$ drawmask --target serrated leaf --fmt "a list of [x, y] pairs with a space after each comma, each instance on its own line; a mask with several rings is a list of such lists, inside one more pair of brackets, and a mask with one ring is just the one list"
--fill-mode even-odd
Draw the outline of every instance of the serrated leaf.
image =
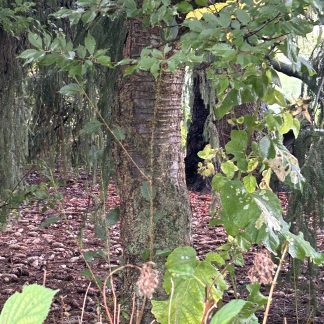
[[43, 44], [41, 36], [37, 34], [30, 32], [28, 34], [28, 40], [31, 44], [32, 45], [38, 49], [42, 49]]
[[103, 55], [101, 56], [100, 56], [96, 58], [96, 62], [100, 64], [101, 65], [108, 67], [112, 67], [113, 66], [111, 60], [111, 58], [109, 56]]
[[179, 2], [176, 6], [178, 11], [182, 13], [187, 13], [192, 10], [193, 10], [193, 8], [191, 4], [189, 2], [185, 1], [183, 1]]
[[16, 324], [20, 323], [29, 324], [40, 324], [44, 322], [48, 314], [52, 300], [54, 296], [59, 290], [53, 290], [36, 284], [32, 284], [24, 287], [22, 293], [15, 292], [6, 302], [2, 310], [0, 317], [0, 323]]
[[83, 89], [78, 84], [74, 83], [71, 83], [67, 85], [62, 87], [59, 91], [59, 93], [65, 96], [73, 96], [81, 93]]
[[87, 49], [90, 55], [93, 55], [96, 47], [96, 41], [93, 36], [89, 33], [85, 38], [85, 41], [84, 41], [86, 49]]
[[231, 22], [231, 15], [226, 12], [222, 12], [222, 10], [219, 15], [219, 21], [221, 26], [225, 28], [229, 27], [229, 26]]
[[88, 135], [97, 134], [100, 130], [102, 125], [97, 119], [93, 119], [89, 121], [83, 126], [83, 127], [80, 131], [80, 135]]
[[237, 9], [236, 12], [236, 16], [239, 21], [244, 25], [245, 25], [250, 21], [250, 17], [246, 11], [241, 9]]
[[81, 45], [79, 45], [77, 49], [77, 53], [80, 58], [84, 59], [86, 56], [86, 50], [85, 46]]

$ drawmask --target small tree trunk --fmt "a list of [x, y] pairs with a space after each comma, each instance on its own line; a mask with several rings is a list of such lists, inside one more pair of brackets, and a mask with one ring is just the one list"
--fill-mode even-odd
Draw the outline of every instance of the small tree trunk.
[[21, 46], [17, 39], [9, 35], [0, 28], [0, 119], [0, 200], [5, 198], [10, 191], [17, 187], [20, 182], [23, 173], [21, 168], [25, 160], [27, 149], [27, 110], [24, 105], [22, 89], [22, 69], [16, 57]]
[[[169, 251], [180, 245], [186, 245], [190, 243], [190, 230], [191, 212], [186, 189], [183, 156], [181, 149], [180, 124], [182, 114], [181, 109], [181, 99], [183, 80], [183, 71], [178, 71], [174, 73], [162, 73], [156, 81], [149, 72], [139, 72], [123, 77], [119, 85], [119, 98], [114, 114], [115, 123], [120, 124], [126, 133], [126, 137], [123, 143], [127, 151], [137, 165], [133, 163], [120, 146], [116, 144], [117, 180], [121, 198], [121, 236], [124, 253], [125, 262], [139, 265], [150, 259], [157, 263], [159, 269], [163, 271], [164, 257], [158, 256], [164, 251]], [[128, 22], [128, 36], [124, 51], [124, 57], [137, 58], [145, 46], [152, 45], [156, 46], [160, 42], [159, 29], [148, 29], [136, 20]], [[131, 294], [138, 274], [126, 273], [124, 287]], [[152, 179], [153, 191], [153, 197], [151, 203], [149, 198], [150, 190], [149, 179]]]

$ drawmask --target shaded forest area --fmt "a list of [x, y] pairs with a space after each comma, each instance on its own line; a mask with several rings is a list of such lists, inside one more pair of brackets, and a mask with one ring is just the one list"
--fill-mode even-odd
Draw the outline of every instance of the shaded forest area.
[[[324, 230], [323, 226], [324, 174], [324, 113], [323, 9], [320, 1], [196, 1], [83, 0], [79, 1], [14, 1], [0, 0], [0, 222], [2, 229], [0, 236], [0, 323], [18, 323], [22, 318], [29, 323], [212, 323], [324, 323]], [[23, 289], [23, 294], [12, 294]]]

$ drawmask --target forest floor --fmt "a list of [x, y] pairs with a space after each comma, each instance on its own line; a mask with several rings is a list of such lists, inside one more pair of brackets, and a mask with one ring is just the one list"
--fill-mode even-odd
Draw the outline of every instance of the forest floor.
[[[45, 283], [47, 287], [60, 290], [55, 297], [47, 323], [79, 323], [83, 308], [83, 323], [99, 323], [100, 315], [98, 315], [97, 306], [101, 299], [99, 292], [94, 283], [90, 283], [89, 272], [81, 252], [97, 251], [99, 255], [104, 246], [103, 241], [96, 237], [94, 224], [86, 216], [92, 212], [99, 195], [99, 186], [89, 187], [90, 178], [86, 174], [81, 172], [79, 176], [70, 179], [64, 187], [57, 189], [63, 194], [64, 200], [59, 204], [60, 208], [56, 209], [46, 209], [43, 202], [24, 205], [18, 211], [19, 217], [11, 219], [4, 233], [0, 233], [0, 310], [8, 297], [16, 291], [21, 291], [22, 285], [36, 283], [41, 284]], [[275, 291], [268, 323], [324, 323], [324, 267], [320, 268], [317, 277], [312, 279], [317, 291], [317, 310], [313, 311], [310, 305], [311, 295], [309, 289], [308, 271], [306, 265], [302, 268], [295, 281], [288, 279], [291, 267], [287, 259], [281, 275], [279, 282]], [[226, 239], [226, 235], [221, 227], [212, 228], [208, 226], [209, 219], [208, 212], [211, 199], [210, 195], [191, 192], [190, 196], [193, 213], [193, 244], [200, 257], [224, 243]], [[111, 264], [118, 266], [122, 251], [119, 241], [119, 233], [118, 224], [112, 228], [110, 238], [111, 242], [110, 253]], [[245, 256], [245, 265], [237, 271], [238, 292], [244, 296], [243, 285], [248, 282], [247, 273], [253, 262], [253, 257], [256, 251], [253, 250]], [[99, 278], [105, 278], [109, 264], [98, 257], [87, 261], [95, 275]], [[119, 198], [113, 186], [108, 189], [107, 209], [111, 209], [119, 204]], [[318, 249], [324, 252], [324, 231], [318, 234]], [[28, 180], [32, 183], [40, 182], [38, 174], [31, 174]], [[83, 227], [83, 239], [81, 248], [79, 241], [81, 227]], [[287, 202], [285, 196], [281, 195], [282, 205], [286, 208]], [[59, 221], [51, 224], [51, 220], [59, 215]], [[234, 298], [230, 291], [224, 298]], [[263, 292], [267, 295], [269, 287], [263, 287]]]

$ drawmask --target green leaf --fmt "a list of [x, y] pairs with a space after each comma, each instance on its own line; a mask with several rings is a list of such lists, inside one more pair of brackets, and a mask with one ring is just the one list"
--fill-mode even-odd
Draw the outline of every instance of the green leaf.
[[80, 131], [80, 135], [89, 135], [96, 134], [100, 131], [102, 124], [96, 119], [92, 119], [84, 125], [82, 129]]
[[84, 24], [89, 24], [96, 18], [97, 14], [98, 13], [94, 10], [89, 9], [83, 14], [81, 19]]
[[262, 306], [266, 304], [268, 299], [268, 298], [260, 293], [260, 289], [261, 285], [258, 283], [254, 283], [252, 284], [248, 284], [246, 287], [249, 292], [249, 296], [248, 296], [247, 300], [256, 304], [259, 306]]
[[282, 231], [288, 230], [288, 224], [283, 220], [282, 215], [282, 210], [279, 198], [272, 192], [268, 190], [259, 190], [252, 194], [254, 202], [258, 205], [260, 215], [255, 224], [255, 228], [260, 229], [264, 225], [266, 230], [266, 234], [263, 240], [264, 244], [269, 250], [274, 251], [279, 247], [280, 241], [279, 236]]
[[96, 42], [93, 36], [89, 33], [85, 38], [85, 46], [88, 51], [90, 55], [93, 55], [96, 47]]
[[241, 9], [237, 9], [236, 12], [236, 16], [239, 21], [244, 25], [245, 25], [250, 21], [250, 17], [246, 11]]
[[225, 28], [229, 27], [231, 23], [231, 15], [229, 13], [221, 11], [219, 15], [219, 21], [221, 26]]
[[32, 49], [28, 49], [28, 50], [23, 51], [18, 57], [25, 60], [24, 65], [25, 65], [32, 62], [38, 62], [41, 58], [45, 56], [45, 52], [41, 50]]
[[227, 154], [232, 154], [237, 162], [237, 166], [240, 170], [245, 171], [247, 167], [248, 163], [245, 153], [247, 148], [248, 142], [248, 135], [246, 131], [244, 130], [234, 130], [232, 131], [231, 132], [231, 140], [225, 145], [225, 149]]
[[216, 153], [215, 149], [212, 148], [210, 144], [207, 144], [201, 152], [200, 150], [197, 154], [197, 156], [204, 160], [210, 160], [214, 158]]
[[109, 56], [103, 55], [101, 56], [100, 56], [96, 58], [96, 62], [100, 64], [101, 65], [108, 67], [112, 67], [113, 66], [111, 60], [111, 58]]
[[85, 46], [84, 46], [80, 44], [77, 49], [77, 53], [80, 58], [84, 59], [86, 56], [86, 50]]
[[114, 126], [112, 130], [117, 139], [121, 141], [125, 139], [126, 135], [125, 136], [125, 131], [122, 127], [116, 126]]
[[79, 94], [84, 90], [78, 84], [74, 83], [71, 83], [67, 85], [62, 87], [59, 91], [59, 93], [65, 96], [76, 96], [74, 95]]
[[243, 300], [232, 300], [218, 311], [216, 313], [213, 317], [211, 321], [211, 324], [228, 324], [233, 323], [236, 318], [239, 314], [247, 302]]
[[221, 213], [221, 218], [224, 224], [224, 226], [229, 235], [235, 236], [239, 233], [241, 228], [244, 228], [250, 224], [255, 222], [259, 216], [260, 212], [256, 204], [241, 182], [237, 180], [232, 180], [226, 182], [223, 186], [220, 191], [221, 202], [223, 209]]
[[259, 163], [257, 158], [252, 158], [248, 160], [248, 163], [247, 172], [251, 172], [255, 170], [257, 167]]
[[106, 219], [109, 226], [112, 226], [118, 223], [120, 219], [120, 209], [121, 208], [117, 207], [113, 209], [107, 214], [107, 215]]
[[141, 189], [141, 194], [144, 199], [149, 202], [153, 199], [154, 199], [155, 195], [155, 189], [151, 187], [148, 181], [144, 181], [142, 184]]
[[236, 165], [231, 161], [230, 160], [221, 164], [221, 169], [224, 174], [230, 179], [232, 179], [236, 171], [238, 171], [238, 169]]
[[55, 64], [59, 65], [59, 63], [62, 59], [62, 56], [60, 54], [56, 53], [46, 54], [39, 62], [41, 65], [48, 66]]
[[310, 244], [309, 242], [304, 239], [303, 233], [299, 232], [298, 235], [288, 232], [290, 233], [287, 233], [286, 237], [289, 243], [288, 251], [290, 255], [294, 258], [298, 258], [298, 259], [302, 260], [306, 257], [310, 257], [311, 261], [318, 265], [324, 264], [324, 253], [320, 253], [315, 250]]
[[274, 157], [276, 153], [275, 148], [273, 143], [268, 136], [264, 136], [260, 141], [258, 147], [259, 153], [262, 159], [270, 159]]
[[126, 12], [128, 17], [132, 17], [136, 14], [137, 10], [137, 6], [135, 0], [124, 0], [123, 2], [124, 4], [124, 8], [125, 6]]
[[224, 266], [226, 263], [223, 257], [218, 253], [212, 252], [208, 252], [205, 257], [206, 261], [213, 262], [220, 266]]
[[253, 193], [255, 191], [257, 184], [256, 178], [252, 175], [248, 175], [243, 178], [243, 182], [246, 189], [249, 193]]
[[176, 5], [178, 11], [182, 13], [187, 13], [193, 10], [193, 8], [191, 4], [189, 2], [185, 1], [182, 1]]
[[283, 120], [283, 124], [281, 126], [279, 130], [281, 134], [285, 134], [289, 132], [293, 127], [294, 129], [294, 119], [291, 113], [287, 112], [286, 112], [282, 114]]
[[54, 296], [59, 290], [52, 290], [36, 284], [32, 284], [24, 287], [22, 293], [15, 292], [6, 302], [2, 310], [0, 317], [0, 323], [16, 324], [20, 323], [29, 324], [42, 324], [45, 320], [48, 314], [52, 300]]
[[172, 297], [165, 301], [152, 301], [152, 312], [155, 316], [158, 322], [163, 324], [172, 323], [184, 324], [191, 323], [200, 323], [202, 319], [205, 304], [206, 292], [208, 288], [210, 298], [214, 299], [216, 303], [221, 299], [224, 290], [228, 288], [222, 274], [213, 266], [209, 260], [200, 261], [197, 259], [195, 250], [190, 247], [182, 247], [174, 250], [169, 256], [166, 265], [167, 271], [164, 277], [164, 281], [163, 286], [169, 296], [172, 292]]
[[238, 100], [239, 92], [239, 91], [235, 89], [232, 89], [219, 104], [215, 106], [214, 112], [217, 119], [220, 119], [224, 117], [233, 107], [238, 105], [240, 100], [239, 98]]
[[293, 133], [295, 138], [297, 138], [300, 130], [300, 121], [296, 118], [294, 118], [293, 121], [293, 125], [291, 129], [292, 129]]
[[191, 247], [181, 247], [177, 248], [168, 256], [166, 264], [167, 269], [172, 273], [180, 275], [185, 275], [189, 276], [193, 274], [197, 265], [197, 258], [196, 251]]
[[28, 34], [28, 40], [31, 44], [32, 45], [38, 49], [42, 49], [43, 44], [41, 36], [37, 34], [30, 32]]
[[195, 0], [195, 2], [198, 6], [202, 7], [206, 7], [207, 6], [209, 1], [207, 0]]
[[220, 191], [223, 187], [225, 183], [226, 183], [228, 179], [224, 177], [221, 173], [216, 173], [218, 174], [215, 174], [212, 180], [212, 187], [216, 192], [220, 192]]

